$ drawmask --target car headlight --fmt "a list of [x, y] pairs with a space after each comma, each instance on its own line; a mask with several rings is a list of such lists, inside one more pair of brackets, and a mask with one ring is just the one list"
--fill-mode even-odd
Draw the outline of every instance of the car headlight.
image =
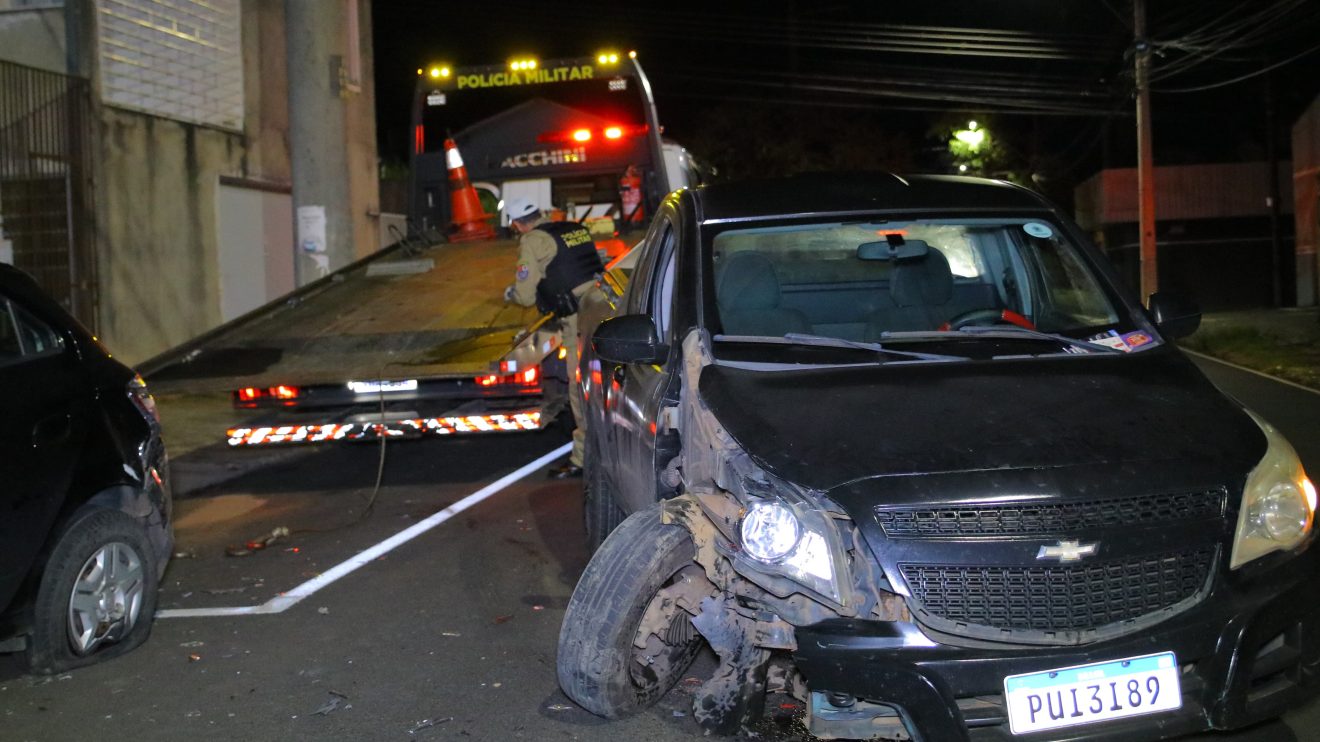
[[742, 551], [758, 571], [781, 575], [837, 603], [843, 603], [835, 566], [839, 559], [838, 534], [829, 517], [795, 497], [750, 499], [739, 525], [739, 535]]
[[1253, 413], [1248, 412], [1267, 438], [1267, 452], [1246, 479], [1230, 564], [1230, 568], [1236, 568], [1272, 552], [1290, 550], [1301, 544], [1311, 532], [1317, 503], [1315, 486], [1307, 477], [1294, 449], [1277, 429]]
[[771, 501], [762, 501], [754, 504], [748, 509], [741, 522], [740, 534], [744, 550], [753, 557], [767, 563], [775, 562], [793, 553], [802, 538], [802, 527], [796, 516], [783, 504]]

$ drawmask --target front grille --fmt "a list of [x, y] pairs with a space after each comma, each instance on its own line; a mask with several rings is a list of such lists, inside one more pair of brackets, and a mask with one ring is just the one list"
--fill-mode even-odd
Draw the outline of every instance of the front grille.
[[916, 601], [925, 612], [940, 619], [1003, 630], [1074, 631], [1093, 629], [1155, 613], [1195, 596], [1206, 583], [1217, 552], [1213, 546], [1197, 550], [1066, 566], [986, 566], [903, 564], [898, 565]]
[[1216, 518], [1223, 513], [1225, 493], [1222, 489], [1208, 491], [1136, 496], [1076, 502], [1015, 503], [958, 507], [876, 508], [876, 516], [887, 537], [1002, 536], [1065, 533], [1084, 529]]

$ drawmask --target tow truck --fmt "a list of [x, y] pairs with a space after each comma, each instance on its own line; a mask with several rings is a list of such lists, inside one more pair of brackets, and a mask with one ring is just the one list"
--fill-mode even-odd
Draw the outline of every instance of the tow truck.
[[[143, 364], [147, 376], [160, 391], [228, 391], [244, 420], [226, 431], [225, 440], [234, 447], [539, 430], [551, 425], [567, 405], [568, 374], [558, 327], [551, 317], [502, 301], [503, 289], [512, 279], [519, 246], [508, 232], [503, 202], [518, 195], [533, 199], [554, 219], [574, 219], [587, 224], [607, 261], [615, 265], [642, 236], [650, 214], [668, 192], [692, 183], [697, 174], [683, 148], [663, 141], [648, 81], [633, 52], [604, 51], [588, 57], [542, 60], [524, 56], [499, 65], [457, 66], [442, 61], [419, 69], [413, 105], [409, 235], [392, 245]], [[445, 139], [455, 140], [492, 227], [489, 238], [466, 240], [453, 235]]]

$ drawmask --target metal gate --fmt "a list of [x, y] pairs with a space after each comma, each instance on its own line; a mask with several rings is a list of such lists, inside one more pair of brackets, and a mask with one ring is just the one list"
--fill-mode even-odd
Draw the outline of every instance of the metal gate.
[[90, 92], [87, 80], [0, 61], [0, 250], [0, 256], [32, 275], [43, 288], [86, 325], [95, 330], [97, 305], [90, 161]]

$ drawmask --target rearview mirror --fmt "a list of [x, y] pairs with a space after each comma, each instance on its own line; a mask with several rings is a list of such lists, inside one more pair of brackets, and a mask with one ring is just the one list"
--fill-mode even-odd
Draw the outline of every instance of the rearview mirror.
[[592, 347], [597, 357], [606, 362], [617, 364], [656, 364], [666, 360], [669, 348], [660, 342], [654, 322], [649, 315], [637, 314], [616, 317], [603, 321], [596, 329], [592, 337]]
[[926, 242], [921, 240], [886, 240], [863, 243], [858, 246], [857, 253], [857, 258], [861, 260], [906, 260], [924, 258], [928, 253], [930, 248]]
[[1166, 292], [1156, 292], [1149, 297], [1148, 310], [1151, 317], [1160, 333], [1169, 339], [1176, 339], [1188, 336], [1198, 329], [1201, 319], [1201, 314], [1198, 306], [1184, 297]]

